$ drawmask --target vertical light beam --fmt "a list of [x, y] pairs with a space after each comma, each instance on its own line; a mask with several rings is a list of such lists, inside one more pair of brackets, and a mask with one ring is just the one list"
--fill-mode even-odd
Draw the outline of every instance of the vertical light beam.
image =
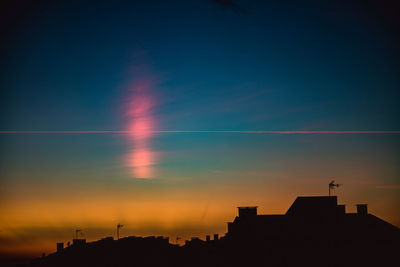
[[128, 130], [133, 133], [128, 134], [132, 148], [131, 151], [127, 156], [127, 163], [130, 168], [132, 168], [134, 178], [151, 178], [154, 174], [152, 166], [156, 163], [156, 158], [155, 160], [156, 153], [151, 150], [151, 131], [154, 131], [155, 127], [155, 120], [152, 114], [153, 109], [155, 106], [155, 101], [151, 94], [151, 90], [153, 83], [147, 79], [133, 82], [130, 86], [129, 91], [127, 110], [126, 114], [128, 117]]

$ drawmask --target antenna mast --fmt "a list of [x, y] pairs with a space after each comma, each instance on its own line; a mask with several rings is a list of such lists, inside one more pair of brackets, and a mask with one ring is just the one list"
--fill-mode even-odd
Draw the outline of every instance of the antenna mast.
[[117, 224], [117, 240], [119, 240], [119, 232], [120, 228], [121, 228], [125, 225], [119, 224]]
[[80, 239], [78, 237], [78, 233], [81, 233], [81, 229], [76, 229], [75, 232], [75, 238], [78, 239]]
[[335, 189], [333, 188], [341, 186], [341, 184], [337, 184], [333, 183], [336, 181], [332, 180], [329, 184], [329, 196], [331, 196], [331, 189]]

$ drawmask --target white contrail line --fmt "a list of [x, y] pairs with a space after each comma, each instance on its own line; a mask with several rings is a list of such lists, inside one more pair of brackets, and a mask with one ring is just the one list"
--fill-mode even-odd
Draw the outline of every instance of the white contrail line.
[[[223, 130], [217, 131], [219, 130], [156, 130], [152, 131], [146, 131], [151, 134], [174, 133], [231, 133], [254, 134], [399, 134], [400, 131], [300, 131], [294, 130], [272, 131], [263, 131], [241, 130], [237, 131]], [[102, 130], [98, 131], [0, 131], [0, 134], [135, 134], [135, 131], [114, 130]]]

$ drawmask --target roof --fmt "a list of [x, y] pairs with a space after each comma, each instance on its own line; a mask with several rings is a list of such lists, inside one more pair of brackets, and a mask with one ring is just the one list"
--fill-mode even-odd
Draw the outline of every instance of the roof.
[[314, 214], [319, 215], [334, 212], [337, 207], [337, 196], [303, 196], [301, 197], [297, 197], [296, 199], [286, 213], [286, 215], [309, 215]]

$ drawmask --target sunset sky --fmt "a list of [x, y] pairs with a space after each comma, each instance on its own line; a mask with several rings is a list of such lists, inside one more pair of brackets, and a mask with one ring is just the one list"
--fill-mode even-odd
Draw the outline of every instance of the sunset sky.
[[[69, 1], [24, 1], [0, 7], [2, 29], [0, 88], [0, 255], [20, 255], [37, 256], [55, 251], [55, 242], [70, 242], [76, 229], [81, 229], [88, 241], [116, 235], [116, 224], [122, 223], [121, 235], [165, 235], [175, 242], [177, 236], [185, 239], [226, 232], [226, 222], [233, 220], [239, 205], [258, 205], [260, 213], [284, 213], [298, 195], [328, 195], [328, 182], [334, 180], [343, 185], [334, 191], [350, 213], [355, 211], [355, 204], [368, 203], [370, 212], [395, 225], [400, 227], [400, 132], [400, 97], [398, 9], [371, 1], [295, 1], [199, 1], [99, 1], [95, 4]], [[361, 131], [361, 133], [307, 133], [307, 131]], [[257, 131], [305, 131], [305, 133], [265, 133]], [[383, 133], [367, 133], [362, 131], [379, 131]]]

